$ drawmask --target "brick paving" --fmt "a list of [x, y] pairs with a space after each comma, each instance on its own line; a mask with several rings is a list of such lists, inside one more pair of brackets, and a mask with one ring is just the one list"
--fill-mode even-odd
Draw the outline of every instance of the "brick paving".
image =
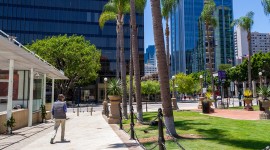
[[259, 115], [262, 112], [260, 111], [254, 111], [238, 110], [222, 109], [215, 109], [215, 112], [208, 115], [213, 116], [227, 118], [235, 119], [240, 120], [260, 120]]

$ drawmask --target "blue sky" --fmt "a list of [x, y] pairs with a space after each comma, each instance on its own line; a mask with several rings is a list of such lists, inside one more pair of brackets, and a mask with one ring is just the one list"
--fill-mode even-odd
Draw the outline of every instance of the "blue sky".
[[[264, 13], [263, 8], [261, 4], [261, 0], [233, 0], [234, 10], [234, 19], [236, 19], [240, 17], [245, 15], [247, 12], [252, 11], [255, 13], [254, 20], [254, 25], [252, 29], [252, 31], [262, 32], [265, 33], [269, 33], [270, 31], [270, 16], [266, 16]], [[147, 0], [147, 4], [144, 15], [144, 28], [145, 26], [144, 33], [145, 50], [148, 46], [149, 45], [154, 45], [153, 31], [152, 22], [152, 18], [151, 9], [150, 0]]]

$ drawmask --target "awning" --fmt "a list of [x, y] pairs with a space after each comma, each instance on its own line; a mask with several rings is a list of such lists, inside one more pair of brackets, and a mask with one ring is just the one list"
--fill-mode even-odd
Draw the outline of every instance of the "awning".
[[20, 43], [7, 34], [0, 30], [0, 69], [3, 70], [9, 70], [9, 60], [12, 59], [14, 60], [14, 70], [29, 70], [33, 67], [34, 71], [39, 73], [46, 74], [48, 78], [61, 79], [69, 79], [64, 75], [63, 71], [61, 71], [57, 69], [53, 66], [44, 60], [36, 54], [25, 47]]

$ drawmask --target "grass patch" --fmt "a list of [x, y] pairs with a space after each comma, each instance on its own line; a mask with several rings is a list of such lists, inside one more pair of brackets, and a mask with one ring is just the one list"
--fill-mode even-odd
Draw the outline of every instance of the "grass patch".
[[[175, 124], [176, 129], [178, 134], [183, 137], [189, 137], [187, 138], [177, 139], [185, 149], [190, 150], [196, 150], [198, 149], [203, 150], [216, 149], [231, 150], [262, 149], [269, 145], [270, 146], [270, 120], [259, 120], [255, 121], [243, 120], [235, 120], [217, 117], [210, 116], [201, 114], [198, 112], [184, 111], [179, 112], [174, 112]], [[143, 141], [146, 148], [151, 148], [155, 142], [152, 140], [146, 141], [149, 139], [157, 139], [158, 131], [156, 126], [152, 126], [135, 124], [135, 130], [139, 140]], [[166, 143], [166, 148], [172, 150], [179, 149], [177, 145], [174, 142], [167, 138]], [[155, 118], [158, 112], [150, 112], [148, 113], [144, 113], [144, 120], [149, 121]], [[129, 130], [129, 120], [124, 120], [124, 126], [125, 130]]]
[[[239, 107], [240, 106], [236, 107], [229, 107], [229, 109], [233, 109], [236, 110], [240, 109], [244, 109], [244, 107], [243, 106]], [[259, 111], [259, 107], [260, 106], [256, 105], [251, 106], [253, 107], [254, 111]]]

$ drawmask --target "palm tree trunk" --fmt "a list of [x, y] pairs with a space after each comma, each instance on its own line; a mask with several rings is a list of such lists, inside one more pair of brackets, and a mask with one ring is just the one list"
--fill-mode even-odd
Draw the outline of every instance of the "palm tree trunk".
[[175, 129], [173, 113], [171, 100], [170, 95], [169, 78], [167, 65], [163, 64], [167, 64], [165, 50], [164, 41], [164, 37], [162, 25], [162, 19], [160, 5], [160, 0], [151, 0], [151, 4], [152, 16], [153, 24], [154, 38], [156, 50], [157, 60], [158, 71], [160, 87], [162, 103], [164, 115], [165, 125], [166, 125], [168, 129], [167, 133], [168, 132], [172, 134], [170, 135], [177, 136], [176, 130]]
[[129, 71], [130, 79], [129, 84], [130, 82], [129, 89], [129, 105], [130, 111], [132, 106], [133, 100], [132, 102], [133, 90], [133, 60], [132, 56], [133, 58], [132, 51], [132, 34], [131, 29], [132, 29], [130, 26], [130, 66]]
[[215, 93], [215, 88], [214, 81], [213, 72], [212, 65], [213, 67], [212, 62], [212, 48], [210, 44], [211, 40], [210, 39], [209, 33], [210, 35], [209, 30], [209, 26], [206, 22], [206, 26], [207, 38], [208, 46], [207, 50], [208, 48], [209, 58], [209, 65], [208, 63], [211, 79], [211, 84], [212, 88], [213, 98], [215, 101], [215, 108], [217, 108], [217, 105]]
[[168, 19], [170, 18], [166, 17], [166, 32], [165, 30], [166, 38], [166, 49], [167, 55], [166, 53], [167, 58], [166, 58], [167, 60], [168, 74], [170, 78], [170, 54], [169, 50], [170, 52], [169, 45], [169, 37], [170, 31], [169, 30]]
[[248, 38], [248, 87], [249, 85], [248, 89], [251, 90], [252, 90], [252, 86], [251, 75], [251, 33], [252, 32], [248, 31], [247, 40]]
[[132, 31], [132, 53], [133, 57], [134, 73], [135, 80], [136, 94], [135, 92], [136, 97], [137, 111], [137, 115], [138, 121], [143, 121], [142, 103], [141, 98], [141, 88], [140, 73], [139, 56], [138, 48], [137, 35], [136, 19], [135, 10], [135, 0], [130, 0], [130, 14]]
[[119, 47], [119, 38], [120, 40], [119, 35], [119, 25], [117, 22], [116, 30], [117, 34], [116, 49], [116, 78], [119, 79], [119, 59], [120, 55], [119, 57], [120, 53], [119, 50], [120, 52]]
[[119, 35], [120, 41], [119, 39], [120, 55], [121, 71], [122, 90], [123, 92], [122, 99], [123, 113], [123, 117], [127, 119], [128, 118], [127, 111], [127, 102], [126, 100], [127, 96], [126, 79], [126, 65], [125, 60], [124, 45], [124, 41], [123, 24], [123, 20], [124, 16], [123, 15], [119, 15], [120, 22], [119, 27]]

